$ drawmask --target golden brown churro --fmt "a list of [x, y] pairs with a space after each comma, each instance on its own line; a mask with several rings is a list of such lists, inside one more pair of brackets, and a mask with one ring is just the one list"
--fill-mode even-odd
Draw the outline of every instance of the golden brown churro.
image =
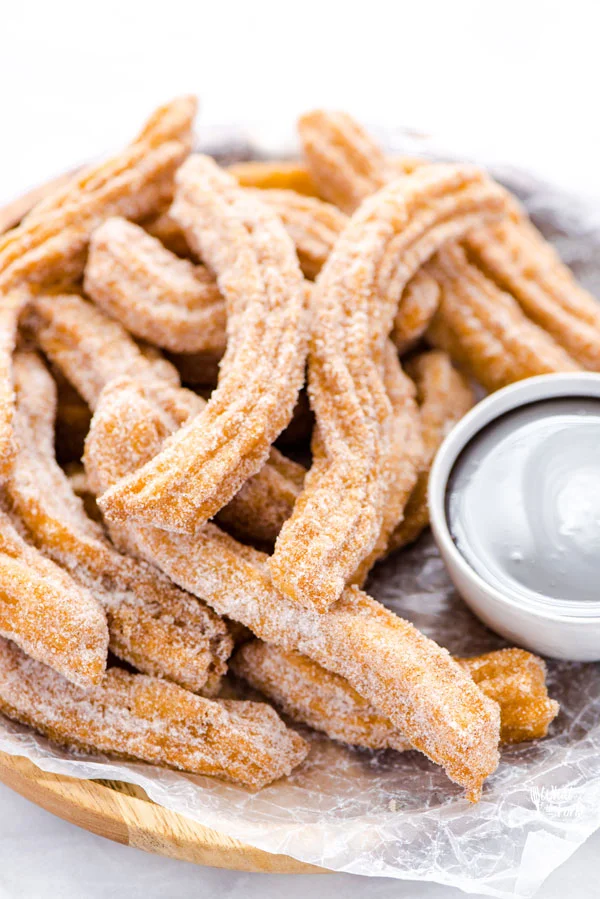
[[14, 397], [12, 363], [12, 357], [16, 343], [19, 318], [29, 299], [29, 293], [23, 289], [18, 289], [6, 293], [0, 292], [0, 483], [6, 479], [13, 462], [15, 451], [15, 444], [12, 421], [14, 412]]
[[289, 190], [308, 196], [317, 196], [318, 192], [312, 177], [305, 166], [295, 161], [283, 160], [275, 160], [273, 161], [252, 161], [237, 163], [228, 166], [227, 170], [237, 181], [241, 186], [260, 189], [278, 189]]
[[418, 482], [419, 475], [424, 463], [424, 450], [419, 412], [415, 400], [415, 383], [402, 371], [394, 343], [387, 341], [384, 354], [384, 384], [392, 407], [393, 429], [388, 452], [386, 477], [387, 495], [384, 500], [382, 522], [378, 538], [371, 552], [361, 562], [351, 579], [352, 583], [362, 587], [374, 563], [385, 554], [391, 537], [399, 521], [403, 519], [406, 506]]
[[433, 345], [446, 351], [480, 383], [488, 390], [492, 391], [523, 378], [548, 372], [577, 370], [579, 366], [549, 335], [526, 317], [512, 296], [503, 292], [476, 267], [469, 263], [463, 249], [456, 245], [443, 249], [428, 266], [428, 271], [437, 280], [441, 290], [440, 306], [427, 332], [427, 339]]
[[[542, 237], [513, 198], [509, 216], [501, 222], [475, 229], [464, 239], [471, 258], [502, 290], [512, 294], [528, 317], [552, 336], [572, 358], [585, 368], [600, 370], [600, 312], [596, 299], [579, 285], [571, 272], [555, 251]], [[300, 118], [299, 130], [308, 167], [322, 195], [347, 212], [352, 212], [365, 197], [377, 190], [392, 177], [390, 170], [391, 164], [380, 148], [359, 125], [343, 113], [317, 111]], [[398, 309], [401, 316], [403, 302]]]
[[294, 243], [301, 267], [306, 277], [313, 279], [317, 276], [347, 222], [347, 217], [335, 206], [312, 197], [307, 197], [289, 190], [264, 190], [255, 193], [276, 212]]
[[228, 348], [221, 365], [219, 382], [205, 409], [174, 436], [158, 456], [103, 495], [98, 501], [105, 515], [117, 523], [132, 518], [176, 531], [192, 533], [222, 508], [267, 459], [271, 443], [289, 422], [304, 378], [307, 327], [303, 281], [291, 241], [277, 217], [207, 158], [197, 156], [187, 161], [177, 173], [177, 193], [172, 212], [188, 236], [189, 241], [217, 275], [217, 281], [227, 303]]
[[107, 611], [111, 652], [145, 673], [165, 677], [191, 690], [212, 693], [217, 687], [232, 648], [226, 625], [210, 609], [174, 586], [156, 570], [117, 553], [105, 539], [101, 527], [87, 517], [81, 501], [73, 492], [66, 476], [54, 459], [53, 426], [56, 395], [54, 383], [38, 357], [31, 353], [19, 353], [15, 359], [17, 402], [15, 426], [20, 449], [8, 484], [8, 491], [14, 509], [38, 548], [71, 573], [75, 581], [90, 589]]
[[467, 379], [455, 369], [449, 356], [441, 351], [430, 351], [414, 357], [407, 365], [407, 372], [416, 384], [422, 437], [424, 447], [423, 467], [405, 508], [403, 518], [390, 536], [387, 547], [388, 553], [416, 540], [429, 522], [427, 491], [429, 472], [438, 448], [446, 435], [475, 403], [475, 396]]
[[574, 360], [587, 369], [600, 371], [600, 310], [597, 300], [577, 282], [573, 274], [527, 218], [523, 216], [516, 221], [503, 222], [491, 228], [475, 230], [465, 243], [470, 257], [503, 290], [512, 294], [527, 316], [550, 335]]
[[179, 384], [179, 377], [175, 368], [163, 358], [148, 358], [118, 324], [77, 294], [39, 295], [31, 304], [27, 323], [40, 347], [71, 383], [93, 410], [99, 395], [106, 383], [114, 378], [129, 375], [140, 380], [163, 380], [175, 386]]
[[17, 522], [9, 515], [3, 498], [0, 508], [0, 634], [14, 641], [29, 655], [60, 672], [67, 679], [82, 686], [98, 683], [105, 671], [108, 645], [108, 633], [105, 613], [90, 592], [76, 584], [69, 575], [27, 543], [16, 529]]
[[328, 112], [317, 110], [301, 116], [298, 123], [299, 134], [309, 171], [318, 187], [319, 194], [349, 214], [353, 213], [363, 200], [399, 175], [398, 168], [389, 159], [363, 128], [350, 116], [342, 112]]
[[132, 334], [176, 353], [203, 352], [224, 353], [226, 318], [225, 305], [214, 278], [204, 266], [197, 266], [185, 259], [179, 259], [140, 227], [122, 218], [107, 219], [92, 235], [84, 283], [84, 290], [98, 305], [127, 328]]
[[53, 196], [43, 201], [30, 212], [19, 226], [0, 237], [0, 290], [7, 290], [25, 281], [44, 286], [76, 280], [83, 272], [87, 242], [92, 231], [106, 218], [112, 215], [121, 215], [136, 220], [145, 218], [162, 208], [172, 194], [175, 171], [189, 152], [191, 141], [191, 125], [196, 103], [192, 98], [184, 98], [157, 111], [137, 139], [117, 157], [85, 171]]
[[425, 268], [421, 268], [408, 283], [400, 299], [394, 320], [391, 337], [399, 352], [403, 353], [414, 345], [425, 333], [439, 305], [440, 289], [436, 281]]
[[[392, 749], [403, 751], [413, 748], [405, 736], [381, 713], [358, 694], [343, 677], [331, 673], [297, 652], [289, 652], [257, 640], [243, 644], [232, 659], [232, 670], [272, 701], [290, 718], [324, 732], [331, 738], [348, 744], [374, 749]], [[559, 708], [556, 702], [548, 698], [545, 682], [545, 666], [542, 660], [530, 653], [517, 649], [504, 649], [473, 658], [456, 660], [468, 671], [484, 693], [499, 704], [501, 721], [501, 740], [506, 743], [516, 743], [544, 737]]]
[[46, 667], [26, 657], [14, 644], [0, 638], [0, 710], [10, 718], [33, 727], [55, 743], [85, 752], [97, 752], [164, 765], [196, 774], [217, 776], [258, 789], [288, 773], [306, 758], [308, 747], [302, 738], [284, 725], [273, 709], [264, 703], [208, 700], [160, 679], [112, 668], [95, 687], [86, 691], [70, 684]]
[[[43, 350], [53, 363], [85, 396], [91, 406], [95, 407], [100, 392], [110, 381], [127, 382], [129, 390], [123, 397], [122, 414], [132, 422], [134, 444], [140, 432], [150, 441], [149, 429], [156, 428], [152, 454], [143, 456], [146, 461], [161, 450], [164, 440], [206, 407], [205, 401], [191, 391], [175, 386], [176, 372], [165, 360], [148, 360], [121, 326], [76, 294], [37, 298], [29, 325]], [[219, 514], [219, 520], [240, 537], [267, 543], [273, 543], [284, 521], [290, 514], [301, 487], [305, 471], [301, 466], [285, 458], [275, 448], [271, 448], [268, 461], [258, 474], [246, 481], [233, 499]], [[141, 401], [145, 404], [141, 422], [137, 411]], [[120, 373], [133, 376], [133, 381]]]
[[[268, 556], [236, 541], [209, 523], [192, 536], [171, 533], [129, 522], [119, 528], [136, 552], [163, 570], [176, 584], [207, 601], [217, 612], [249, 627], [261, 639], [300, 652], [348, 679], [351, 685], [402, 728], [415, 746], [444, 767], [451, 778], [465, 786], [471, 799], [477, 799], [483, 780], [496, 766], [498, 760], [499, 708], [487, 700], [452, 660], [447, 652], [356, 588], [349, 588], [325, 614], [306, 609], [286, 599], [274, 589], [268, 574]], [[123, 413], [118, 392], [108, 387], [99, 402], [86, 443], [85, 465], [94, 491], [108, 488], [112, 480], [142, 461], [145, 438], [134, 444], [127, 427], [123, 427]]]
[[271, 574], [278, 589], [301, 604], [323, 610], [336, 600], [347, 581], [372, 550], [381, 531], [383, 510], [387, 496], [387, 463], [394, 416], [382, 377], [383, 350], [403, 288], [423, 263], [446, 241], [460, 236], [477, 224], [502, 215], [506, 207], [505, 193], [481, 171], [471, 166], [431, 165], [392, 183], [362, 204], [343, 233], [317, 279], [313, 292], [308, 391], [316, 418], [316, 436], [313, 442], [313, 463], [291, 518], [283, 525], [271, 562]]

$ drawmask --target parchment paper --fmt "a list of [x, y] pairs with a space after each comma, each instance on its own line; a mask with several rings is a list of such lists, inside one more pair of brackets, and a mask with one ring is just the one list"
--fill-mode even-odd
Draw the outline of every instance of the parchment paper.
[[[206, 778], [193, 777], [145, 765], [116, 762], [103, 757], [77, 757], [57, 749], [27, 729], [0, 717], [0, 751], [26, 757], [44, 770], [82, 778], [102, 778], [132, 782], [144, 788], [152, 800], [219, 831], [270, 852], [281, 853], [331, 869], [363, 875], [429, 880], [499, 897], [532, 895], [544, 879], [574, 852], [600, 824], [600, 666], [549, 661], [549, 690], [562, 706], [547, 740], [504, 749], [499, 770], [488, 780], [480, 804], [471, 806], [441, 770], [417, 753], [374, 752], [343, 747], [306, 730], [312, 748], [308, 761], [292, 776], [257, 793]], [[458, 655], [477, 654], [506, 645], [471, 614], [454, 590], [428, 533], [418, 544], [379, 565], [367, 587], [370, 593]], [[525, 200], [535, 220], [588, 287], [600, 295], [600, 227], [588, 209], [526, 176], [497, 169], [494, 173]], [[400, 133], [385, 135], [388, 145], [396, 150], [452, 158], [454, 154], [440, 152], [432, 143]], [[265, 155], [265, 141], [227, 134], [227, 156], [237, 158]], [[218, 134], [219, 149], [223, 148], [223, 134]]]

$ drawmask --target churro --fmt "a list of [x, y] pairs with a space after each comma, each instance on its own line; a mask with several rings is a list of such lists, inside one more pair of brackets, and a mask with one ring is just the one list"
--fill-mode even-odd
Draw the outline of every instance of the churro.
[[476, 267], [468, 262], [464, 249], [457, 245], [443, 248], [428, 266], [428, 271], [437, 280], [441, 290], [440, 306], [427, 332], [427, 342], [445, 351], [487, 390], [492, 391], [518, 380], [543, 373], [576, 370], [580, 367], [551, 336], [527, 318], [513, 297], [502, 291]]
[[206, 157], [195, 156], [186, 162], [177, 173], [177, 191], [172, 213], [186, 233], [189, 241], [217, 276], [217, 282], [227, 304], [228, 347], [220, 368], [219, 382], [205, 409], [172, 437], [167, 446], [141, 470], [126, 477], [98, 500], [105, 515], [117, 523], [132, 518], [170, 530], [191, 533], [222, 509], [252, 475], [256, 474], [268, 457], [271, 443], [289, 422], [304, 378], [307, 326], [303, 280], [291, 240], [276, 215]]
[[84, 282], [85, 292], [105, 311], [120, 322], [134, 335], [176, 353], [207, 352], [222, 354], [226, 344], [226, 318], [225, 305], [214, 278], [204, 266], [196, 266], [188, 260], [178, 258], [138, 226], [121, 218], [107, 219], [92, 235]]
[[[411, 744], [386, 716], [379, 712], [354, 690], [344, 678], [330, 672], [298, 653], [254, 640], [244, 644], [233, 657], [231, 667], [234, 672], [263, 694], [289, 717], [325, 733], [331, 738], [347, 744], [373, 749], [410, 750]], [[545, 682], [545, 666], [543, 661], [531, 653], [518, 649], [504, 649], [476, 657], [457, 660], [471, 675], [482, 691], [500, 705], [500, 735], [503, 743], [516, 743], [544, 737], [559, 708], [558, 703], [548, 698]]]
[[[209, 522], [192, 537], [140, 525], [133, 519], [118, 528], [133, 550], [163, 570], [178, 585], [206, 601], [215, 611], [247, 626], [257, 636], [282, 648], [300, 651], [322, 665], [347, 678], [354, 688], [391, 718], [407, 734], [414, 745], [444, 767], [450, 777], [465, 786], [471, 799], [477, 799], [484, 778], [495, 769], [498, 759], [499, 715], [497, 706], [483, 696], [450, 657], [448, 653], [356, 588], [348, 588], [330, 609], [322, 614], [288, 600], [274, 589], [268, 573], [268, 555], [238, 543]], [[140, 464], [146, 440], [133, 445], [116, 391], [109, 386], [100, 399], [86, 443], [85, 465], [93, 490], [105, 490], [133, 464]]]
[[514, 297], [528, 317], [551, 336], [582, 367], [596, 371], [600, 370], [600, 310], [597, 300], [577, 282], [569, 268], [562, 262], [554, 249], [542, 236], [526, 217], [522, 216], [518, 220], [499, 223], [493, 227], [475, 230], [465, 242], [470, 257], [503, 291], [507, 291]]
[[335, 206], [313, 197], [307, 197], [289, 190], [270, 190], [259, 191], [255, 193], [276, 212], [294, 243], [301, 268], [307, 278], [315, 279], [329, 255], [337, 239], [347, 223], [347, 217]]
[[450, 357], [445, 352], [433, 350], [416, 356], [407, 363], [407, 371], [416, 385], [423, 446], [423, 467], [405, 508], [403, 518], [389, 537], [386, 551], [391, 552], [416, 540], [429, 523], [427, 489], [429, 473], [438, 448], [446, 435], [474, 404], [475, 396], [469, 382], [452, 364]]
[[405, 515], [405, 509], [416, 486], [424, 463], [424, 450], [419, 412], [415, 400], [415, 384], [402, 370], [394, 344], [388, 340], [384, 354], [384, 383], [392, 409], [392, 432], [388, 452], [386, 478], [386, 495], [383, 502], [382, 522], [378, 538], [372, 550], [361, 562], [351, 579], [352, 583], [362, 587], [374, 563], [385, 554], [393, 532]]
[[412, 347], [423, 337], [439, 305], [440, 293], [439, 285], [426, 269], [422, 267], [408, 283], [401, 296], [395, 316], [392, 331], [390, 335], [398, 350], [402, 354]]
[[[206, 407], [205, 400], [190, 391], [176, 386], [178, 373], [163, 359], [148, 360], [137, 345], [120, 325], [76, 294], [36, 299], [29, 325], [42, 349], [52, 362], [84, 395], [93, 409], [101, 391], [111, 381], [126, 381], [132, 389], [124, 398], [123, 415], [131, 420], [133, 429], [147, 434], [149, 424], [158, 417], [159, 440], [153, 444], [155, 456], [162, 448], [163, 441]], [[275, 449], [271, 447], [267, 464], [243, 485], [231, 502], [219, 514], [219, 520], [239, 536], [265, 543], [273, 543], [284, 521], [290, 515], [301, 486], [305, 471], [301, 466], [287, 459]], [[144, 396], [146, 423], [140, 422], [137, 410], [140, 396]]]
[[106, 540], [101, 527], [87, 517], [80, 499], [73, 493], [67, 477], [54, 460], [53, 430], [56, 395], [54, 383], [38, 357], [32, 353], [18, 353], [15, 359], [16, 401], [15, 426], [19, 449], [7, 488], [15, 511], [39, 549], [69, 571], [74, 579], [90, 590], [106, 609], [112, 652], [144, 673], [165, 677], [195, 692], [214, 693], [232, 648], [226, 625], [207, 607], [174, 586], [155, 569], [117, 553]]
[[26, 542], [17, 529], [18, 522], [11, 517], [3, 497], [0, 507], [0, 634], [16, 643], [32, 657], [53, 668], [69, 680], [82, 686], [98, 683], [105, 671], [108, 645], [108, 632], [105, 613], [91, 593], [77, 584], [68, 574]]
[[93, 410], [104, 385], [113, 378], [128, 375], [140, 380], [161, 380], [177, 386], [180, 379], [176, 370], [163, 358], [149, 358], [126, 333], [121, 326], [77, 294], [40, 295], [32, 301], [27, 317], [27, 325], [41, 348]]
[[248, 161], [233, 164], [227, 167], [227, 171], [236, 179], [241, 186], [260, 189], [280, 189], [289, 190], [308, 196], [318, 196], [318, 191], [313, 179], [305, 166], [295, 161], [283, 160], [274, 160], [272, 161]]
[[72, 685], [43, 665], [26, 657], [14, 644], [0, 638], [0, 710], [9, 717], [34, 728], [53, 742], [79, 751], [107, 753], [113, 756], [159, 764], [196, 774], [215, 776], [258, 789], [290, 772], [307, 756], [308, 746], [299, 735], [285, 726], [272, 708], [264, 703], [208, 700], [163, 680], [111, 667], [97, 686], [87, 690]]
[[[600, 370], [600, 313], [596, 299], [578, 283], [572, 273], [529, 220], [512, 197], [508, 216], [500, 222], [476, 228], [464, 238], [472, 261], [503, 290], [513, 295], [529, 319], [551, 335], [569, 356], [585, 368]], [[366, 197], [392, 178], [390, 161], [378, 145], [361, 126], [343, 113], [316, 111], [300, 118], [299, 131], [308, 168], [322, 195], [350, 214]], [[425, 311], [418, 309], [419, 319], [425, 321]]]
[[16, 343], [19, 318], [29, 299], [29, 293], [23, 289], [17, 289], [7, 292], [0, 292], [0, 482], [5, 481], [13, 462], [15, 451], [15, 443], [12, 423], [14, 411], [14, 397], [12, 363], [12, 357]]
[[351, 215], [364, 199], [398, 176], [398, 171], [382, 150], [353, 118], [345, 113], [317, 110], [301, 116], [298, 123], [299, 134], [309, 171], [321, 195], [347, 213]]
[[[226, 345], [226, 317], [225, 304], [213, 275], [203, 266], [178, 257], [142, 228], [122, 218], [107, 219], [92, 235], [84, 283], [85, 292], [102, 308], [135, 335], [175, 353], [211, 353], [220, 357]], [[253, 193], [276, 212], [294, 242], [300, 265], [308, 278], [317, 275], [347, 219], [335, 206], [290, 191], [267, 190]], [[173, 225], [172, 233], [177, 226], [172, 217], [162, 214], [163, 221], [169, 218]], [[173, 232], [170, 239], [163, 237], [173, 245]]]
[[54, 195], [44, 200], [29, 213], [20, 225], [0, 237], [0, 289], [5, 291], [26, 281], [41, 286], [75, 281], [82, 274], [85, 262], [85, 253], [90, 234], [104, 219], [112, 215], [121, 215], [136, 220], [143, 219], [160, 210], [172, 195], [175, 171], [189, 152], [191, 144], [191, 128], [196, 102], [191, 98], [183, 98], [157, 110], [135, 141], [115, 158], [85, 170]]
[[[314, 279], [320, 270], [332, 247], [347, 222], [347, 217], [336, 207], [315, 197], [308, 196], [289, 189], [267, 189], [247, 188], [263, 202], [272, 207], [278, 215], [295, 245], [300, 265], [306, 277]], [[156, 238], [168, 249], [179, 257], [195, 259], [195, 255], [180, 227], [168, 210], [151, 220], [143, 223], [144, 230]]]
[[381, 531], [386, 491], [387, 462], [393, 426], [393, 413], [382, 378], [383, 351], [403, 288], [424, 262], [446, 241], [459, 237], [476, 225], [502, 216], [506, 207], [505, 193], [481, 171], [471, 166], [431, 165], [393, 182], [363, 203], [339, 239], [315, 283], [312, 299], [312, 328], [309, 356], [308, 392], [316, 418], [313, 463], [292, 514], [281, 530], [271, 562], [272, 577], [279, 590], [299, 603], [323, 610], [338, 598], [346, 582], [370, 554]]

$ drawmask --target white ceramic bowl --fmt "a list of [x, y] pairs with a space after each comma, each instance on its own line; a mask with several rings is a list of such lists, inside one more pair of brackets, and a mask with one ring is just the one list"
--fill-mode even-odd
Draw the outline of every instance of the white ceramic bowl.
[[440, 447], [430, 474], [429, 487], [429, 506], [432, 531], [453, 583], [468, 605], [485, 624], [512, 642], [547, 656], [578, 661], [600, 661], [600, 583], [598, 587], [598, 601], [586, 604], [585, 614], [570, 614], [568, 602], [546, 598], [524, 602], [522, 597], [508, 588], [500, 590], [486, 582], [471, 566], [455, 545], [448, 524], [446, 506], [447, 487], [454, 464], [469, 441], [487, 425], [505, 413], [536, 401], [571, 396], [600, 398], [600, 373], [566, 373], [544, 375], [522, 381], [496, 392], [479, 403], [456, 425]]

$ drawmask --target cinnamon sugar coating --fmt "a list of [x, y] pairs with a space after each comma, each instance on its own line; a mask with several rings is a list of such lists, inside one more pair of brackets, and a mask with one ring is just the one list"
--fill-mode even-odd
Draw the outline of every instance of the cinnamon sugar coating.
[[[152, 420], [159, 416], [158, 437], [153, 444], [153, 454], [144, 456], [144, 462], [154, 457], [162, 448], [165, 439], [176, 431], [192, 417], [205, 409], [206, 401], [190, 391], [180, 387], [176, 370], [162, 357], [148, 358], [118, 322], [109, 318], [99, 309], [75, 294], [37, 297], [29, 318], [29, 326], [47, 356], [75, 386], [94, 409], [103, 388], [112, 381], [127, 380], [132, 391], [145, 398], [146, 432]], [[239, 536], [263, 542], [274, 542], [283, 522], [290, 515], [302, 483], [304, 469], [272, 448], [266, 465], [253, 477], [246, 481], [233, 499], [219, 514], [220, 519]], [[137, 398], [130, 394], [124, 398], [124, 415], [129, 417], [134, 428], [138, 427]], [[144, 384], [149, 386], [144, 394]]]
[[395, 316], [392, 331], [390, 336], [400, 353], [404, 353], [423, 337], [439, 305], [440, 289], [436, 281], [429, 273], [426, 268], [421, 268], [408, 283], [400, 299]]
[[384, 507], [387, 497], [387, 462], [394, 424], [393, 410], [383, 382], [383, 350], [405, 285], [425, 261], [447, 241], [460, 236], [482, 222], [500, 217], [506, 211], [506, 194], [481, 171], [471, 166], [431, 165], [391, 183], [361, 205], [339, 239], [315, 283], [311, 304], [312, 326], [309, 353], [308, 392], [316, 418], [312, 465], [290, 519], [283, 525], [270, 565], [277, 588], [298, 603], [323, 610], [338, 598], [345, 584], [372, 550], [381, 531]]
[[579, 366], [551, 336], [527, 318], [512, 295], [502, 291], [476, 267], [469, 263], [464, 250], [459, 245], [444, 248], [428, 266], [429, 273], [436, 278], [441, 290], [440, 306], [427, 332], [427, 341], [446, 352], [488, 390], [492, 391], [518, 380], [543, 373], [578, 370]]
[[18, 530], [19, 522], [12, 517], [3, 497], [0, 509], [0, 634], [18, 644], [28, 655], [53, 668], [74, 683], [86, 687], [99, 682], [105, 672], [108, 646], [108, 631], [105, 613], [90, 591], [81, 587], [64, 571], [27, 542]]
[[384, 383], [392, 410], [392, 435], [390, 440], [386, 465], [386, 495], [383, 501], [383, 512], [380, 533], [372, 550], [361, 562], [351, 579], [352, 583], [362, 587], [374, 563], [385, 554], [390, 540], [399, 523], [405, 518], [407, 505], [418, 484], [421, 472], [425, 463], [425, 449], [422, 437], [421, 420], [416, 402], [416, 392], [414, 383], [402, 370], [395, 345], [389, 340], [384, 349]]
[[13, 426], [14, 404], [14, 396], [12, 358], [16, 343], [19, 319], [30, 298], [29, 293], [24, 289], [16, 289], [8, 292], [0, 292], [0, 484], [5, 480], [12, 466], [16, 450]]
[[407, 363], [407, 372], [416, 384], [423, 449], [423, 464], [416, 483], [404, 510], [403, 518], [389, 537], [386, 551], [390, 552], [415, 541], [429, 523], [427, 487], [429, 475], [437, 450], [447, 434], [475, 403], [475, 395], [468, 380], [454, 367], [448, 354], [434, 350], [417, 355]]
[[205, 409], [180, 430], [156, 458], [109, 490], [99, 501], [105, 515], [116, 522], [132, 518], [174, 531], [192, 533], [227, 504], [245, 482], [261, 468], [268, 456], [271, 443], [289, 422], [304, 378], [307, 324], [303, 281], [292, 243], [276, 215], [240, 187], [208, 158], [192, 157], [178, 172], [176, 198], [172, 212], [201, 256], [214, 272], [227, 304], [228, 349], [221, 363], [219, 382]]
[[[596, 299], [578, 283], [569, 269], [533, 225], [513, 197], [508, 216], [500, 222], [473, 229], [464, 239], [469, 257], [500, 289], [513, 295], [527, 317], [545, 331], [581, 366], [593, 370], [600, 370], [600, 313]], [[347, 212], [352, 212], [363, 200], [392, 178], [390, 161], [378, 145], [359, 124], [343, 113], [317, 111], [299, 119], [299, 131], [308, 168], [323, 195]], [[424, 307], [417, 307], [424, 322]], [[402, 314], [402, 301], [398, 311]]]
[[15, 512], [27, 529], [28, 534], [39, 549], [68, 571], [79, 584], [89, 589], [107, 612], [111, 652], [144, 673], [165, 677], [191, 690], [214, 693], [233, 645], [225, 623], [197, 599], [176, 588], [154, 568], [119, 554], [106, 540], [101, 527], [86, 516], [82, 501], [73, 493], [67, 477], [54, 459], [53, 431], [56, 391], [51, 377], [35, 353], [18, 353], [15, 359], [17, 402], [15, 421], [19, 450], [8, 485], [8, 491]]
[[[238, 649], [232, 660], [232, 670], [269, 699], [290, 718], [324, 732], [331, 738], [348, 744], [374, 749], [391, 749], [403, 751], [413, 748], [406, 738], [385, 715], [379, 712], [357, 693], [345, 679], [328, 671], [306, 657], [254, 639]], [[545, 682], [545, 666], [543, 661], [531, 653], [518, 649], [504, 649], [473, 658], [456, 660], [468, 671], [484, 693], [500, 705], [501, 739], [503, 743], [516, 743], [544, 737], [550, 724], [559, 712], [559, 704], [548, 698]]]
[[27, 326], [45, 355], [53, 362], [93, 410], [103, 388], [109, 381], [122, 376], [130, 376], [142, 381], [164, 380], [174, 386], [179, 385], [179, 377], [175, 368], [158, 354], [144, 352], [127, 334], [119, 323], [105, 315], [92, 304], [75, 293], [63, 294], [41, 294], [32, 301], [27, 318]]
[[[464, 785], [472, 799], [477, 798], [484, 778], [495, 769], [498, 761], [499, 717], [497, 706], [481, 694], [448, 653], [356, 588], [349, 588], [325, 614], [305, 608], [279, 594], [269, 578], [267, 555], [241, 544], [210, 523], [191, 536], [139, 525], [134, 519], [120, 526], [118, 539], [127, 541], [129, 549], [161, 568], [176, 584], [207, 601], [217, 612], [243, 624], [263, 639], [287, 649], [299, 651], [330, 670], [347, 678], [353, 687], [409, 734], [412, 743], [445, 768], [450, 777]], [[86, 443], [85, 465], [93, 490], [109, 488], [111, 477], [119, 477], [123, 470], [142, 461], [146, 438], [133, 442], [127, 428], [122, 426], [125, 417], [116, 392], [108, 388], [99, 402]]]
[[76, 280], [83, 272], [87, 244], [90, 234], [107, 217], [118, 214], [138, 221], [160, 210], [172, 195], [175, 171], [189, 152], [191, 144], [191, 129], [195, 106], [194, 98], [182, 98], [157, 110], [134, 142], [115, 158], [86, 169], [53, 195], [39, 203], [25, 218], [20, 225], [0, 237], [0, 289], [7, 290], [26, 281], [42, 286]]
[[294, 243], [301, 268], [307, 278], [314, 279], [323, 266], [337, 240], [347, 223], [347, 217], [335, 206], [313, 197], [304, 196], [291, 190], [281, 190], [270, 189], [254, 192], [276, 212]]
[[176, 353], [203, 352], [223, 353], [226, 343], [226, 318], [225, 305], [214, 278], [204, 266], [197, 266], [188, 260], [178, 258], [140, 227], [122, 218], [110, 218], [92, 234], [88, 259], [85, 271], [84, 288], [88, 296], [134, 335]]
[[600, 370], [600, 310], [597, 300], [577, 282], [569, 268], [562, 262], [554, 249], [524, 215], [485, 229], [476, 229], [465, 243], [470, 259], [504, 291], [510, 292], [529, 319], [545, 331], [582, 367], [596, 371]]
[[13, 644], [0, 638], [0, 710], [9, 717], [34, 728], [53, 742], [78, 751], [107, 753], [114, 756], [163, 765], [196, 774], [215, 776], [258, 789], [291, 772], [307, 756], [308, 746], [300, 736], [285, 726], [271, 707], [263, 703], [209, 700], [191, 693], [167, 681], [111, 668], [97, 685], [86, 691], [69, 683], [45, 666], [28, 658]]

